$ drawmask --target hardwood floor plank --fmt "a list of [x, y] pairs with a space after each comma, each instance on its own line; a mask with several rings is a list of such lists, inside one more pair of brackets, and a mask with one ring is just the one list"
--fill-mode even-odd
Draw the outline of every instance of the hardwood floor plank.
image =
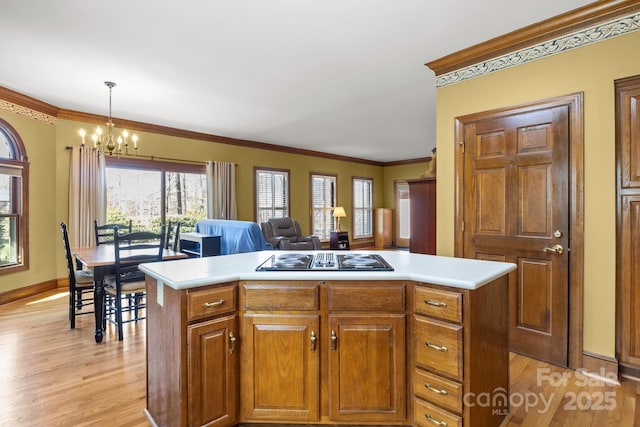
[[[92, 315], [77, 317], [75, 330], [69, 330], [67, 315], [67, 297], [64, 291], [55, 290], [0, 306], [0, 426], [95, 426], [114, 425], [127, 427], [150, 426], [143, 412], [146, 403], [145, 340], [145, 322], [125, 324], [125, 341], [118, 342], [116, 328], [108, 324], [103, 344], [94, 344], [94, 320]], [[501, 427], [547, 426], [640, 427], [640, 409], [637, 402], [640, 395], [640, 383], [623, 378], [621, 385], [613, 386], [588, 379], [582, 374], [515, 354], [510, 354], [511, 401], [521, 404], [511, 406], [511, 411]], [[526, 406], [527, 396], [531, 405]]]

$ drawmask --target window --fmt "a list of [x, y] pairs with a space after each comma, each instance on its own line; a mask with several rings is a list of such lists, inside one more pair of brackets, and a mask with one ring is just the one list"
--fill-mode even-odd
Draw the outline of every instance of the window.
[[369, 178], [353, 178], [353, 238], [369, 238], [373, 236], [373, 180]]
[[28, 198], [28, 164], [23, 143], [13, 128], [5, 120], [0, 119], [0, 274], [24, 270], [28, 269], [28, 243], [26, 238], [28, 226], [27, 208]]
[[289, 170], [254, 168], [255, 172], [255, 178], [254, 187], [255, 187], [256, 223], [266, 222], [271, 218], [289, 217]]
[[335, 229], [334, 219], [332, 215], [333, 209], [336, 205], [337, 196], [336, 195], [336, 176], [328, 175], [321, 175], [311, 174], [311, 192], [312, 216], [311, 220], [312, 230], [312, 234], [318, 236], [321, 240], [325, 240], [329, 239], [329, 234], [331, 230]]
[[181, 221], [181, 231], [193, 231], [196, 221], [206, 218], [206, 200], [207, 194], [205, 169], [204, 165], [199, 165], [117, 158], [107, 158], [106, 178], [107, 184], [107, 223], [121, 223], [131, 219], [135, 230], [156, 229], [161, 224], [171, 221]]

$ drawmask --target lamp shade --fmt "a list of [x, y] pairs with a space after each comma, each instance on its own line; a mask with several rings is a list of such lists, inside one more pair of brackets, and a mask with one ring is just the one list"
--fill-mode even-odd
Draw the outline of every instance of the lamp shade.
[[343, 207], [335, 207], [333, 213], [333, 217], [340, 218], [342, 217], [346, 217], [346, 213]]

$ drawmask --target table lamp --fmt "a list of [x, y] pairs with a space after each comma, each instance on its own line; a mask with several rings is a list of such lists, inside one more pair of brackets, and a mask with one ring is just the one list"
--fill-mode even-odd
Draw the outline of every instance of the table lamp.
[[346, 213], [343, 207], [335, 207], [333, 212], [333, 216], [335, 220], [336, 231], [341, 231], [340, 228], [340, 218], [345, 217], [346, 217]]

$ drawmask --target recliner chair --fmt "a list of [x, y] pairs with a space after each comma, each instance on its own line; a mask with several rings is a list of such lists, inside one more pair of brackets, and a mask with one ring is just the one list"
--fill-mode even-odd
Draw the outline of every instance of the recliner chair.
[[266, 241], [271, 244], [274, 249], [283, 250], [317, 250], [321, 249], [321, 244], [320, 239], [316, 236], [311, 235], [307, 236], [303, 236], [299, 223], [288, 217], [283, 218], [271, 218], [266, 222], [261, 222], [261, 227]]

